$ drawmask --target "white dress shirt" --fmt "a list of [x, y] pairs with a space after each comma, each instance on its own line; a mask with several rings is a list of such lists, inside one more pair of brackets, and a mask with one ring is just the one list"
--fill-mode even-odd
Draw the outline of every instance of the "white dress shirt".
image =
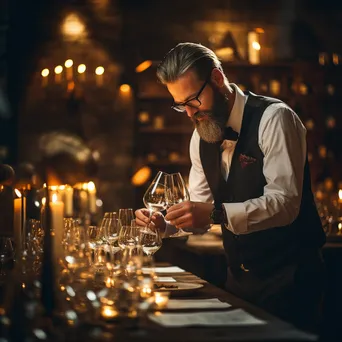
[[[295, 112], [283, 103], [276, 103], [267, 107], [260, 121], [258, 136], [259, 146], [264, 156], [263, 163], [263, 173], [267, 183], [264, 188], [263, 196], [238, 203], [223, 203], [229, 223], [226, 227], [235, 234], [245, 234], [274, 227], [284, 226], [293, 222], [298, 215], [301, 201], [304, 170], [306, 155], [306, 129]], [[208, 202], [213, 203], [213, 197], [206, 179], [201, 162], [199, 149], [200, 139], [198, 132], [194, 130], [190, 144], [190, 156], [192, 164], [189, 177], [189, 190], [191, 200], [197, 202]], [[244, 107], [248, 97], [234, 84], [229, 84], [235, 89], [236, 98], [227, 124], [240, 134]], [[222, 163], [221, 168], [224, 178], [228, 178], [232, 157], [235, 149], [236, 141], [225, 140], [222, 144]]]

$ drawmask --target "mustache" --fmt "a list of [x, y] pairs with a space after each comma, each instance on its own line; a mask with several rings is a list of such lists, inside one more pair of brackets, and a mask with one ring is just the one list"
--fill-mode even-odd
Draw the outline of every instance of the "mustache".
[[212, 115], [212, 111], [200, 111], [196, 112], [192, 117], [192, 120], [195, 122], [199, 119], [204, 117], [207, 116], [211, 117]]

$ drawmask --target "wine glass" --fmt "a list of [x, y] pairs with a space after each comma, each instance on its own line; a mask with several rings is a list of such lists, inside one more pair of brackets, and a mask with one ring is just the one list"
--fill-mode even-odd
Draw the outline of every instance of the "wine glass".
[[106, 238], [111, 248], [112, 259], [114, 256], [119, 250], [120, 252], [120, 248], [118, 244], [119, 234], [122, 227], [121, 221], [118, 217], [116, 213], [114, 212], [113, 214], [112, 212], [106, 226]]
[[14, 263], [14, 259], [15, 253], [13, 244], [11, 239], [7, 237], [0, 237], [0, 282], [3, 282], [7, 276], [9, 272], [13, 267]]
[[[162, 211], [167, 208], [166, 197], [167, 188], [166, 181], [167, 183], [168, 174], [161, 171], [159, 171], [146, 191], [143, 198], [143, 201], [146, 207], [149, 211], [149, 220], [154, 212]], [[145, 227], [144, 231], [150, 234], [155, 234], [155, 232], [149, 228], [149, 223]]]
[[126, 208], [122, 209], [119, 209], [119, 214], [118, 218], [120, 219], [122, 226], [126, 226], [130, 225], [132, 221], [134, 218], [133, 209], [131, 208]]
[[151, 226], [148, 231], [144, 229], [142, 231], [141, 229], [140, 242], [143, 251], [147, 256], [152, 258], [153, 254], [158, 251], [162, 245], [162, 241], [160, 233], [158, 229], [154, 227]]
[[122, 226], [119, 234], [118, 243], [121, 249], [128, 249], [129, 251], [129, 256], [133, 256], [132, 255], [133, 250], [140, 246], [140, 231], [141, 227], [136, 226], [135, 220], [132, 220], [131, 225], [126, 226]]
[[[180, 173], [174, 173], [167, 176], [166, 184], [167, 188], [166, 201], [168, 208], [175, 204], [190, 200], [190, 196], [184, 181]], [[188, 236], [194, 234], [191, 232], [186, 232], [180, 228], [179, 228], [177, 232], [169, 236], [172, 238]]]

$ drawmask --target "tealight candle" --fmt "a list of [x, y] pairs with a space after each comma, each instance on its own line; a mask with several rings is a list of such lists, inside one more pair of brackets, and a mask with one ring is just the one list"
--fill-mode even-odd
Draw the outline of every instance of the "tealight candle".
[[109, 306], [103, 306], [101, 310], [101, 316], [106, 319], [111, 319], [118, 316], [118, 313], [113, 307]]
[[154, 297], [155, 307], [158, 309], [162, 309], [166, 307], [169, 299], [170, 292], [156, 292], [154, 293]]

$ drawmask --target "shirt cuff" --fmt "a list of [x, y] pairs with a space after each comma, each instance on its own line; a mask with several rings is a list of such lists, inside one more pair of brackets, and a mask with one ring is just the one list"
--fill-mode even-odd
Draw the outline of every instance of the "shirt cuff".
[[225, 224], [226, 228], [232, 232], [237, 235], [247, 233], [247, 213], [245, 207], [243, 203], [222, 203], [223, 207], [226, 213], [227, 221], [228, 219], [228, 224]]

